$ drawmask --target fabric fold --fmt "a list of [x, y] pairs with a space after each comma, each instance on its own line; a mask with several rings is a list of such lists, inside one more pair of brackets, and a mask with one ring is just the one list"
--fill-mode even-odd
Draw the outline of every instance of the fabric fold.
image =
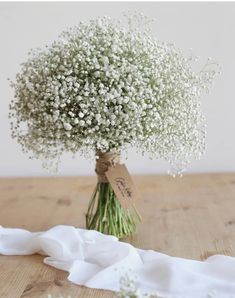
[[26, 230], [0, 227], [0, 254], [5, 255], [29, 255], [39, 253], [48, 256], [44, 258], [44, 263], [59, 269], [70, 272], [68, 278], [73, 283], [97, 289], [104, 289], [116, 291], [120, 291], [120, 279], [126, 274], [134, 274], [136, 283], [141, 290], [146, 293], [153, 292], [168, 298], [177, 297], [184, 298], [204, 298], [209, 297], [208, 294], [214, 292], [220, 298], [235, 298], [235, 258], [226, 256], [219, 255], [211, 256], [205, 261], [199, 261], [173, 257], [151, 250], [143, 250], [136, 248], [130, 244], [119, 241], [116, 237], [105, 235], [96, 231], [81, 229], [70, 226], [61, 226], [52, 227], [49, 231], [32, 233]]

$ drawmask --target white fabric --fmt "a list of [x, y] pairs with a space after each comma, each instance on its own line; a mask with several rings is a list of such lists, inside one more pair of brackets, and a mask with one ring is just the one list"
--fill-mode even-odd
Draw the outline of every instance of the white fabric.
[[39, 253], [47, 256], [44, 260], [45, 263], [52, 266], [69, 272], [68, 279], [73, 283], [93, 288], [104, 289], [119, 291], [120, 283], [120, 277], [131, 269], [136, 277], [137, 284], [140, 289], [146, 292], [153, 292], [165, 297], [174, 297], [201, 298], [208, 297], [207, 294], [214, 291], [219, 298], [226, 297], [235, 297], [235, 258], [227, 256], [218, 255], [210, 257], [205, 262], [172, 257], [150, 250], [140, 250], [127, 243], [119, 241], [116, 237], [110, 236], [94, 231], [75, 228], [71, 226], [57, 226], [45, 232], [32, 233], [28, 231], [21, 229], [4, 228], [0, 226], [0, 254], [7, 255], [28, 255]]

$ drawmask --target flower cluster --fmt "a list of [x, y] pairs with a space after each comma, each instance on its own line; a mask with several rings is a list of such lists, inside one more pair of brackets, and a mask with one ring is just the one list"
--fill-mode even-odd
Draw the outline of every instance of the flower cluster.
[[[132, 275], [130, 270], [129, 272], [122, 276], [120, 280], [120, 292], [117, 293], [117, 297], [120, 298], [165, 298], [169, 297], [167, 294], [167, 297], [158, 294], [145, 292], [141, 291], [138, 285], [137, 279], [133, 277], [133, 273]], [[206, 292], [203, 296], [203, 297], [208, 298], [219, 298], [219, 297], [213, 289], [210, 293], [206, 294]], [[182, 296], [182, 298], [186, 298], [186, 296]], [[178, 295], [176, 297], [180, 298]]]
[[204, 151], [205, 145], [205, 121], [201, 112], [199, 98], [203, 92], [209, 89], [214, 77], [218, 72], [215, 64], [209, 61], [202, 70], [196, 73], [191, 69], [192, 58], [186, 58], [174, 45], [158, 41], [147, 31], [123, 27], [106, 16], [86, 23], [80, 23], [78, 27], [72, 28], [62, 34], [59, 40], [44, 50], [31, 51], [28, 61], [22, 64], [22, 71], [16, 77], [16, 81], [11, 83], [15, 90], [15, 97], [10, 106], [10, 116], [12, 120], [12, 136], [17, 138], [23, 149], [37, 158], [53, 159], [59, 156], [65, 151], [75, 153], [79, 151], [84, 154], [98, 149], [102, 152], [112, 151], [117, 152], [132, 147], [136, 147], [138, 152], [149, 153], [151, 157], [163, 158], [171, 164], [173, 171], [177, 172], [183, 169], [191, 158], [199, 158]]

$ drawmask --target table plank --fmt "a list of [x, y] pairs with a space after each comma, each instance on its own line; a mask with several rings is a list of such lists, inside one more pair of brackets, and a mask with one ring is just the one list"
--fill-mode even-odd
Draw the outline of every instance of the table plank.
[[[127, 241], [140, 248], [156, 250], [171, 255], [202, 260], [213, 254], [235, 255], [235, 173], [213, 174], [187, 175], [182, 178], [172, 178], [168, 176], [135, 176], [134, 179], [140, 192], [141, 199], [137, 203], [137, 207], [141, 211], [143, 219], [136, 234], [123, 240]], [[96, 182], [96, 177], [61, 177], [57, 178], [0, 178], [0, 225], [8, 227], [17, 227], [37, 231], [44, 230], [58, 224], [65, 224], [83, 228], [85, 223], [84, 218], [89, 199]], [[67, 280], [67, 273], [50, 267], [42, 263], [43, 256], [0, 256], [0, 297], [9, 298], [28, 297], [47, 297], [49, 292], [55, 297], [61, 295], [75, 297], [116, 297], [113, 293], [106, 291], [89, 289], [71, 284]]]

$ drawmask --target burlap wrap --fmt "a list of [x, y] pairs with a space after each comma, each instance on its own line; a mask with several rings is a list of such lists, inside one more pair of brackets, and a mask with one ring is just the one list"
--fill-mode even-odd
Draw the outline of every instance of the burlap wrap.
[[98, 150], [97, 152], [96, 150], [96, 164], [95, 171], [97, 175], [98, 179], [98, 183], [99, 182], [107, 183], [108, 181], [106, 177], [105, 173], [108, 169], [110, 167], [114, 166], [120, 162], [120, 154], [114, 153], [109, 152], [103, 153]]

